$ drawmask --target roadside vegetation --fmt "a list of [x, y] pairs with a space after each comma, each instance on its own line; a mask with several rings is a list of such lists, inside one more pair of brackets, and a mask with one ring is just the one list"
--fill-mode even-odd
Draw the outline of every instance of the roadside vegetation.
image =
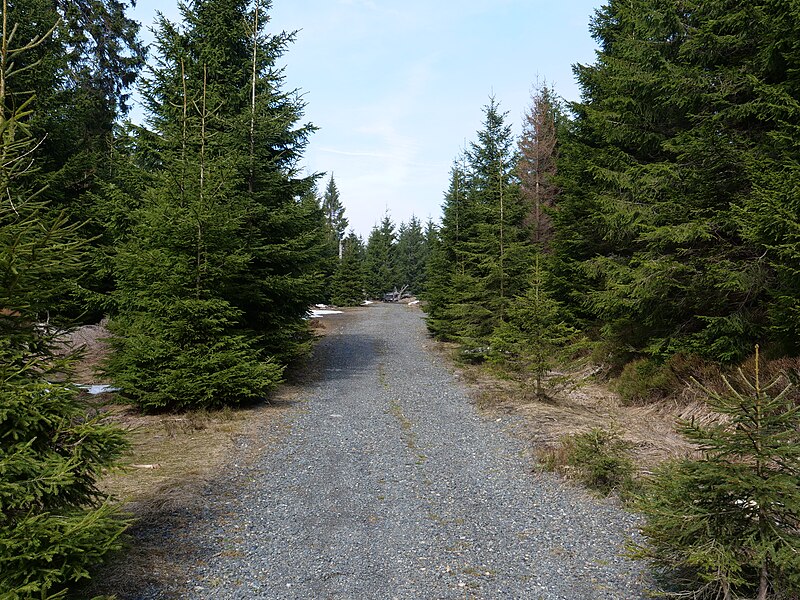
[[[307, 307], [321, 301], [350, 307], [401, 289], [425, 299], [429, 331], [453, 350], [490, 410], [513, 410], [527, 418], [526, 432], [545, 466], [630, 501], [644, 515], [644, 542], [631, 551], [652, 563], [674, 597], [788, 599], [800, 596], [800, 421], [800, 195], [800, 52], [797, 37], [798, 10], [790, 3], [719, 0], [693, 3], [609, 0], [595, 13], [590, 32], [600, 47], [594, 64], [574, 66], [582, 101], [567, 104], [546, 84], [537, 85], [517, 139], [497, 98], [488, 99], [481, 129], [453, 161], [440, 224], [412, 218], [396, 227], [388, 211], [364, 241], [350, 229], [335, 178], [301, 174], [300, 163], [315, 127], [303, 121], [303, 96], [285, 89], [279, 62], [294, 40], [292, 33], [269, 31], [269, 0], [201, 0], [181, 5], [179, 24], [160, 17], [149, 60], [124, 0], [2, 0], [0, 59], [0, 458], [0, 598], [59, 597], [119, 546], [127, 523], [114, 500], [128, 491], [99, 483], [129, 447], [144, 452], [137, 432], [127, 436], [113, 423], [153, 415], [168, 442], [208, 429], [226, 436], [239, 426], [228, 410], [263, 403], [313, 344]], [[84, 402], [72, 369], [79, 356], [62, 348], [64, 331], [107, 319], [112, 336], [103, 376], [135, 415]], [[127, 122], [134, 85], [146, 100], [145, 124]], [[142, 453], [138, 470], [163, 462]]]
[[[692, 4], [612, 1], [597, 10], [590, 31], [600, 47], [594, 64], [574, 66], [583, 99], [567, 105], [545, 84], [535, 88], [520, 138], [515, 139], [495, 97], [486, 104], [482, 129], [454, 161], [441, 224], [430, 260], [426, 294], [429, 328], [437, 338], [452, 345], [467, 377], [478, 384], [483, 404], [529, 416], [526, 434], [536, 443], [545, 466], [569, 475], [604, 493], [615, 491], [641, 509], [646, 522], [637, 556], [650, 560], [663, 576], [668, 595], [697, 598], [795, 598], [798, 594], [800, 463], [795, 450], [798, 440], [798, 237], [798, 78], [794, 8], [773, 3], [708, 2]], [[775, 373], [775, 395], [759, 382], [759, 369]], [[646, 439], [677, 418], [680, 434]], [[765, 348], [764, 357], [752, 356], [758, 344]], [[652, 444], [664, 446], [661, 452], [648, 452]]]

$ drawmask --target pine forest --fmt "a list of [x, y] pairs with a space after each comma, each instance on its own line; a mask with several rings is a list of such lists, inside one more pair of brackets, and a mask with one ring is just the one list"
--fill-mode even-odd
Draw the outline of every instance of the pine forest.
[[[447, 190], [436, 190], [442, 217], [396, 222], [388, 208], [366, 237], [354, 229], [337, 173], [308, 173], [302, 160], [318, 129], [305, 119], [305, 95], [286, 85], [284, 69], [297, 33], [272, 30], [270, 0], [184, 0], [177, 23], [160, 14], [147, 48], [127, 0], [3, 0], [0, 58], [0, 501], [0, 599], [63, 598], [92, 576], [99, 562], [123, 550], [131, 518], [99, 482], [128, 450], [128, 436], [72, 378], [81, 353], [65, 349], [62, 336], [80, 326], [107, 323], [112, 350], [101, 367], [119, 402], [145, 415], [227, 410], [265, 402], [311, 353], [315, 339], [308, 312], [316, 304], [342, 308], [409, 297], [420, 300], [431, 336], [454, 350], [455, 362], [524, 382], [535, 401], [550, 402], [571, 370], [590, 364], [628, 407], [673, 402], [687, 385], [703, 398], [716, 420], [679, 422], [680, 431], [697, 452], [661, 465], [629, 491], [630, 505], [645, 522], [629, 552], [649, 564], [672, 598], [800, 598], [800, 167], [800, 3], [771, 0], [608, 0], [593, 15], [589, 33], [597, 45], [596, 61], [572, 66], [582, 99], [568, 103], [548, 83], [536, 83], [522, 123], [513, 122], [499, 97], [487, 96], [480, 129], [453, 156]], [[131, 120], [134, 96], [144, 105], [144, 118]]]

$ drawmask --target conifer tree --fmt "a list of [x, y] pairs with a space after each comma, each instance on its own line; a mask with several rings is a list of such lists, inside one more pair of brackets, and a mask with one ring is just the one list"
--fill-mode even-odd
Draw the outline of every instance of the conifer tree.
[[651, 561], [684, 598], [687, 592], [698, 598], [792, 598], [800, 592], [800, 405], [783, 377], [765, 385], [761, 380], [757, 347], [752, 375], [746, 376], [740, 369], [740, 381], [735, 385], [725, 379], [726, 389], [722, 394], [705, 389], [708, 404], [714, 412], [725, 417], [715, 424], [683, 423], [681, 430], [703, 455], [701, 459], [684, 459], [661, 466], [638, 504], [647, 521], [641, 529], [648, 542], [638, 545], [636, 555]]
[[553, 209], [558, 191], [555, 182], [557, 150], [557, 122], [561, 120], [559, 103], [553, 91], [545, 84], [535, 89], [529, 109], [525, 114], [521, 136], [518, 142], [519, 160], [517, 164], [517, 172], [523, 197], [528, 202], [529, 212], [528, 220], [534, 245], [541, 248], [548, 244], [552, 236], [552, 222], [548, 211]]
[[97, 319], [110, 308], [106, 295], [113, 287], [111, 260], [115, 238], [106, 226], [118, 210], [120, 185], [124, 181], [118, 178], [124, 145], [119, 145], [117, 124], [129, 111], [131, 87], [144, 63], [145, 50], [138, 36], [139, 24], [125, 14], [131, 2], [114, 0], [15, 0], [9, 10], [21, 24], [23, 34], [40, 35], [57, 20], [56, 33], [18, 65], [24, 67], [28, 60], [37, 62], [37, 68], [24, 70], [17, 85], [35, 91], [39, 100], [38, 109], [30, 123], [32, 135], [41, 140], [36, 152], [40, 180], [45, 186], [43, 197], [55, 211], [65, 210], [71, 222], [80, 223], [90, 264], [83, 275], [71, 283], [70, 294], [65, 296], [56, 310], [86, 320]]
[[517, 161], [511, 127], [506, 122], [507, 113], [501, 113], [495, 98], [484, 108], [484, 129], [478, 132], [476, 142], [472, 142], [467, 152], [467, 160], [470, 167], [470, 188], [469, 202], [474, 208], [477, 219], [467, 224], [466, 257], [471, 264], [474, 272], [480, 279], [485, 306], [492, 312], [496, 321], [493, 326], [504, 319], [509, 301], [524, 287], [529, 266], [530, 247], [524, 222], [526, 208], [521, 198], [518, 182], [514, 174]]
[[413, 214], [408, 223], [401, 223], [398, 229], [398, 238], [395, 253], [399, 284], [408, 287], [411, 293], [417, 294], [423, 289], [426, 271], [426, 257], [425, 238], [421, 223]]
[[[253, 258], [248, 265], [243, 279], [226, 298], [243, 311], [243, 326], [255, 335], [260, 348], [284, 364], [307, 352], [311, 339], [305, 318], [308, 306], [320, 300], [328, 261], [324, 213], [317, 204], [306, 200], [315, 186], [316, 176], [302, 176], [300, 161], [315, 126], [302, 122], [304, 104], [298, 91], [283, 91], [284, 71], [277, 63], [294, 39], [294, 34], [284, 32], [268, 33], [270, 1], [232, 2], [228, 0], [206, 0], [208, 15], [223, 13], [228, 5], [244, 5], [246, 12], [244, 33], [247, 61], [230, 65], [233, 50], [221, 52], [227, 43], [235, 49], [239, 42], [235, 36], [229, 41], [214, 39], [219, 30], [217, 26], [196, 30], [197, 42], [213, 49], [213, 55], [226, 60], [217, 71], [226, 73], [246, 71], [246, 96], [238, 113], [234, 111], [220, 123], [239, 122], [239, 128], [233, 127], [233, 145], [241, 148], [240, 169], [247, 179], [245, 204], [251, 215], [246, 220], [246, 250]], [[226, 97], [235, 97], [233, 88], [225, 88]], [[236, 107], [228, 98], [225, 113]], [[232, 27], [241, 21], [231, 20]]]
[[523, 293], [529, 272], [532, 247], [525, 221], [527, 213], [514, 172], [516, 161], [511, 130], [493, 97], [484, 110], [484, 128], [478, 132], [478, 140], [470, 144], [462, 165], [456, 165], [451, 174], [451, 183], [445, 201], [437, 255], [430, 260], [442, 274], [429, 280], [429, 327], [439, 336], [460, 341], [467, 346], [476, 347], [484, 346], [495, 330], [506, 318], [511, 299]]
[[373, 227], [366, 245], [364, 263], [367, 293], [369, 297], [374, 298], [382, 297], [384, 293], [391, 291], [395, 288], [404, 285], [399, 281], [396, 258], [396, 239], [395, 226], [387, 212], [380, 223]]
[[158, 184], [148, 192], [135, 233], [118, 260], [121, 314], [117, 321], [117, 354], [109, 366], [126, 394], [148, 408], [197, 405], [211, 406], [261, 398], [279, 379], [281, 368], [273, 357], [283, 362], [297, 355], [310, 340], [304, 318], [307, 307], [320, 293], [325, 247], [324, 216], [316, 201], [307, 200], [314, 179], [295, 177], [298, 159], [312, 127], [293, 128], [303, 108], [294, 97], [279, 91], [281, 76], [273, 64], [292, 37], [264, 35], [268, 3], [257, 2], [248, 10], [246, 1], [208, 0], [181, 9], [187, 26], [181, 30], [162, 17], [157, 32], [158, 65], [145, 89], [161, 167]]
[[524, 295], [516, 297], [510, 305], [508, 319], [498, 327], [491, 339], [492, 359], [507, 365], [516, 365], [532, 374], [536, 398], [547, 396], [545, 381], [548, 374], [556, 365], [560, 353], [577, 331], [565, 321], [564, 311], [559, 302], [552, 297], [547, 288], [542, 257], [538, 253], [535, 258], [530, 284]]
[[429, 288], [428, 281], [431, 271], [430, 264], [436, 248], [439, 242], [439, 226], [429, 217], [424, 230], [423, 257], [424, 271], [421, 288], [417, 291], [417, 295], [427, 298]]
[[584, 94], [582, 102], [573, 106], [576, 116], [571, 137], [561, 148], [559, 183], [564, 190], [559, 205], [555, 246], [561, 257], [566, 295], [576, 301], [575, 307], [603, 324], [606, 338], [658, 362], [679, 351], [725, 361], [739, 361], [768, 328], [769, 290], [773, 275], [742, 217], [755, 197], [751, 192], [766, 168], [782, 168], [782, 158], [775, 162], [778, 130], [791, 130], [794, 81], [790, 8], [776, 3], [723, 0], [700, 3], [686, 11], [679, 3], [611, 2], [596, 14], [592, 29], [600, 48], [597, 64], [575, 67]]
[[464, 225], [466, 215], [467, 203], [468, 182], [465, 170], [465, 163], [463, 156], [455, 159], [450, 172], [450, 184], [444, 198], [441, 225], [430, 248], [430, 255], [427, 270], [427, 327], [439, 338], [447, 340], [455, 340], [462, 325], [453, 320], [450, 313], [454, 307], [455, 301], [453, 286], [454, 280], [465, 274], [465, 265], [463, 257]]
[[342, 242], [348, 225], [348, 221], [344, 214], [345, 210], [340, 199], [340, 194], [335, 182], [333, 175], [331, 175], [323, 195], [322, 206], [326, 221], [339, 258], [341, 261], [343, 252]]
[[119, 456], [126, 445], [121, 431], [100, 422], [78, 398], [76, 389], [63, 378], [69, 371], [69, 360], [55, 355], [56, 322], [43, 325], [39, 322], [64, 295], [64, 282], [74, 279], [83, 266], [82, 237], [63, 212], [54, 215], [36, 184], [37, 176], [33, 155], [37, 142], [31, 135], [29, 126], [34, 99], [28, 90], [13, 87], [20, 63], [35, 67], [37, 63], [17, 61], [43, 44], [46, 38], [18, 41], [6, 0], [2, 4], [2, 37], [0, 47], [0, 269], [0, 596], [7, 598], [54, 597], [62, 594], [69, 583], [88, 576], [88, 571], [110, 551], [119, 547], [118, 539], [125, 527], [96, 486], [99, 477]]
[[332, 278], [331, 285], [331, 302], [339, 306], [359, 306], [365, 301], [365, 282], [364, 269], [365, 251], [363, 241], [351, 230], [347, 237], [343, 241], [343, 250], [342, 257]]

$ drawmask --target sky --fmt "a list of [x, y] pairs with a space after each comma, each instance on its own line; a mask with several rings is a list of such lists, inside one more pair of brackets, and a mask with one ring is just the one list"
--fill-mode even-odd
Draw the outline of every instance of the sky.
[[[309, 173], [325, 173], [320, 189], [333, 174], [352, 229], [365, 238], [387, 211], [396, 225], [416, 215], [421, 221], [438, 220], [453, 161], [481, 128], [486, 104], [493, 95], [518, 134], [536, 82], [546, 82], [567, 101], [579, 100], [580, 93], [572, 73], [572, 65], [593, 63], [596, 47], [587, 27], [600, 0], [311, 0], [274, 0], [270, 15], [272, 31], [297, 31], [296, 40], [283, 57], [287, 89], [299, 89], [306, 104], [304, 120], [320, 128], [312, 137], [301, 166]], [[151, 26], [158, 9], [171, 20], [178, 21], [177, 0], [138, 0], [131, 15], [143, 24], [142, 40], [152, 42]], [[141, 117], [141, 110], [134, 109], [133, 118]]]

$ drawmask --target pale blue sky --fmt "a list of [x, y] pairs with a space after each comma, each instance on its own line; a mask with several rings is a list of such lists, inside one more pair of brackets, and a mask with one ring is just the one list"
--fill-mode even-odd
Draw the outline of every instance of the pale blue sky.
[[[567, 100], [578, 100], [579, 93], [570, 68], [575, 63], [593, 63], [595, 47], [587, 26], [601, 0], [403, 0], [274, 0], [271, 15], [272, 30], [299, 30], [297, 40], [284, 57], [288, 87], [302, 89], [307, 104], [306, 117], [321, 129], [312, 138], [303, 163], [309, 172], [333, 172], [352, 227], [365, 238], [387, 208], [396, 224], [414, 214], [424, 221], [430, 216], [437, 220], [453, 159], [481, 126], [482, 108], [493, 93], [517, 132], [536, 80], [546, 80]], [[176, 0], [138, 0], [133, 16], [149, 28], [157, 9], [177, 21]]]

